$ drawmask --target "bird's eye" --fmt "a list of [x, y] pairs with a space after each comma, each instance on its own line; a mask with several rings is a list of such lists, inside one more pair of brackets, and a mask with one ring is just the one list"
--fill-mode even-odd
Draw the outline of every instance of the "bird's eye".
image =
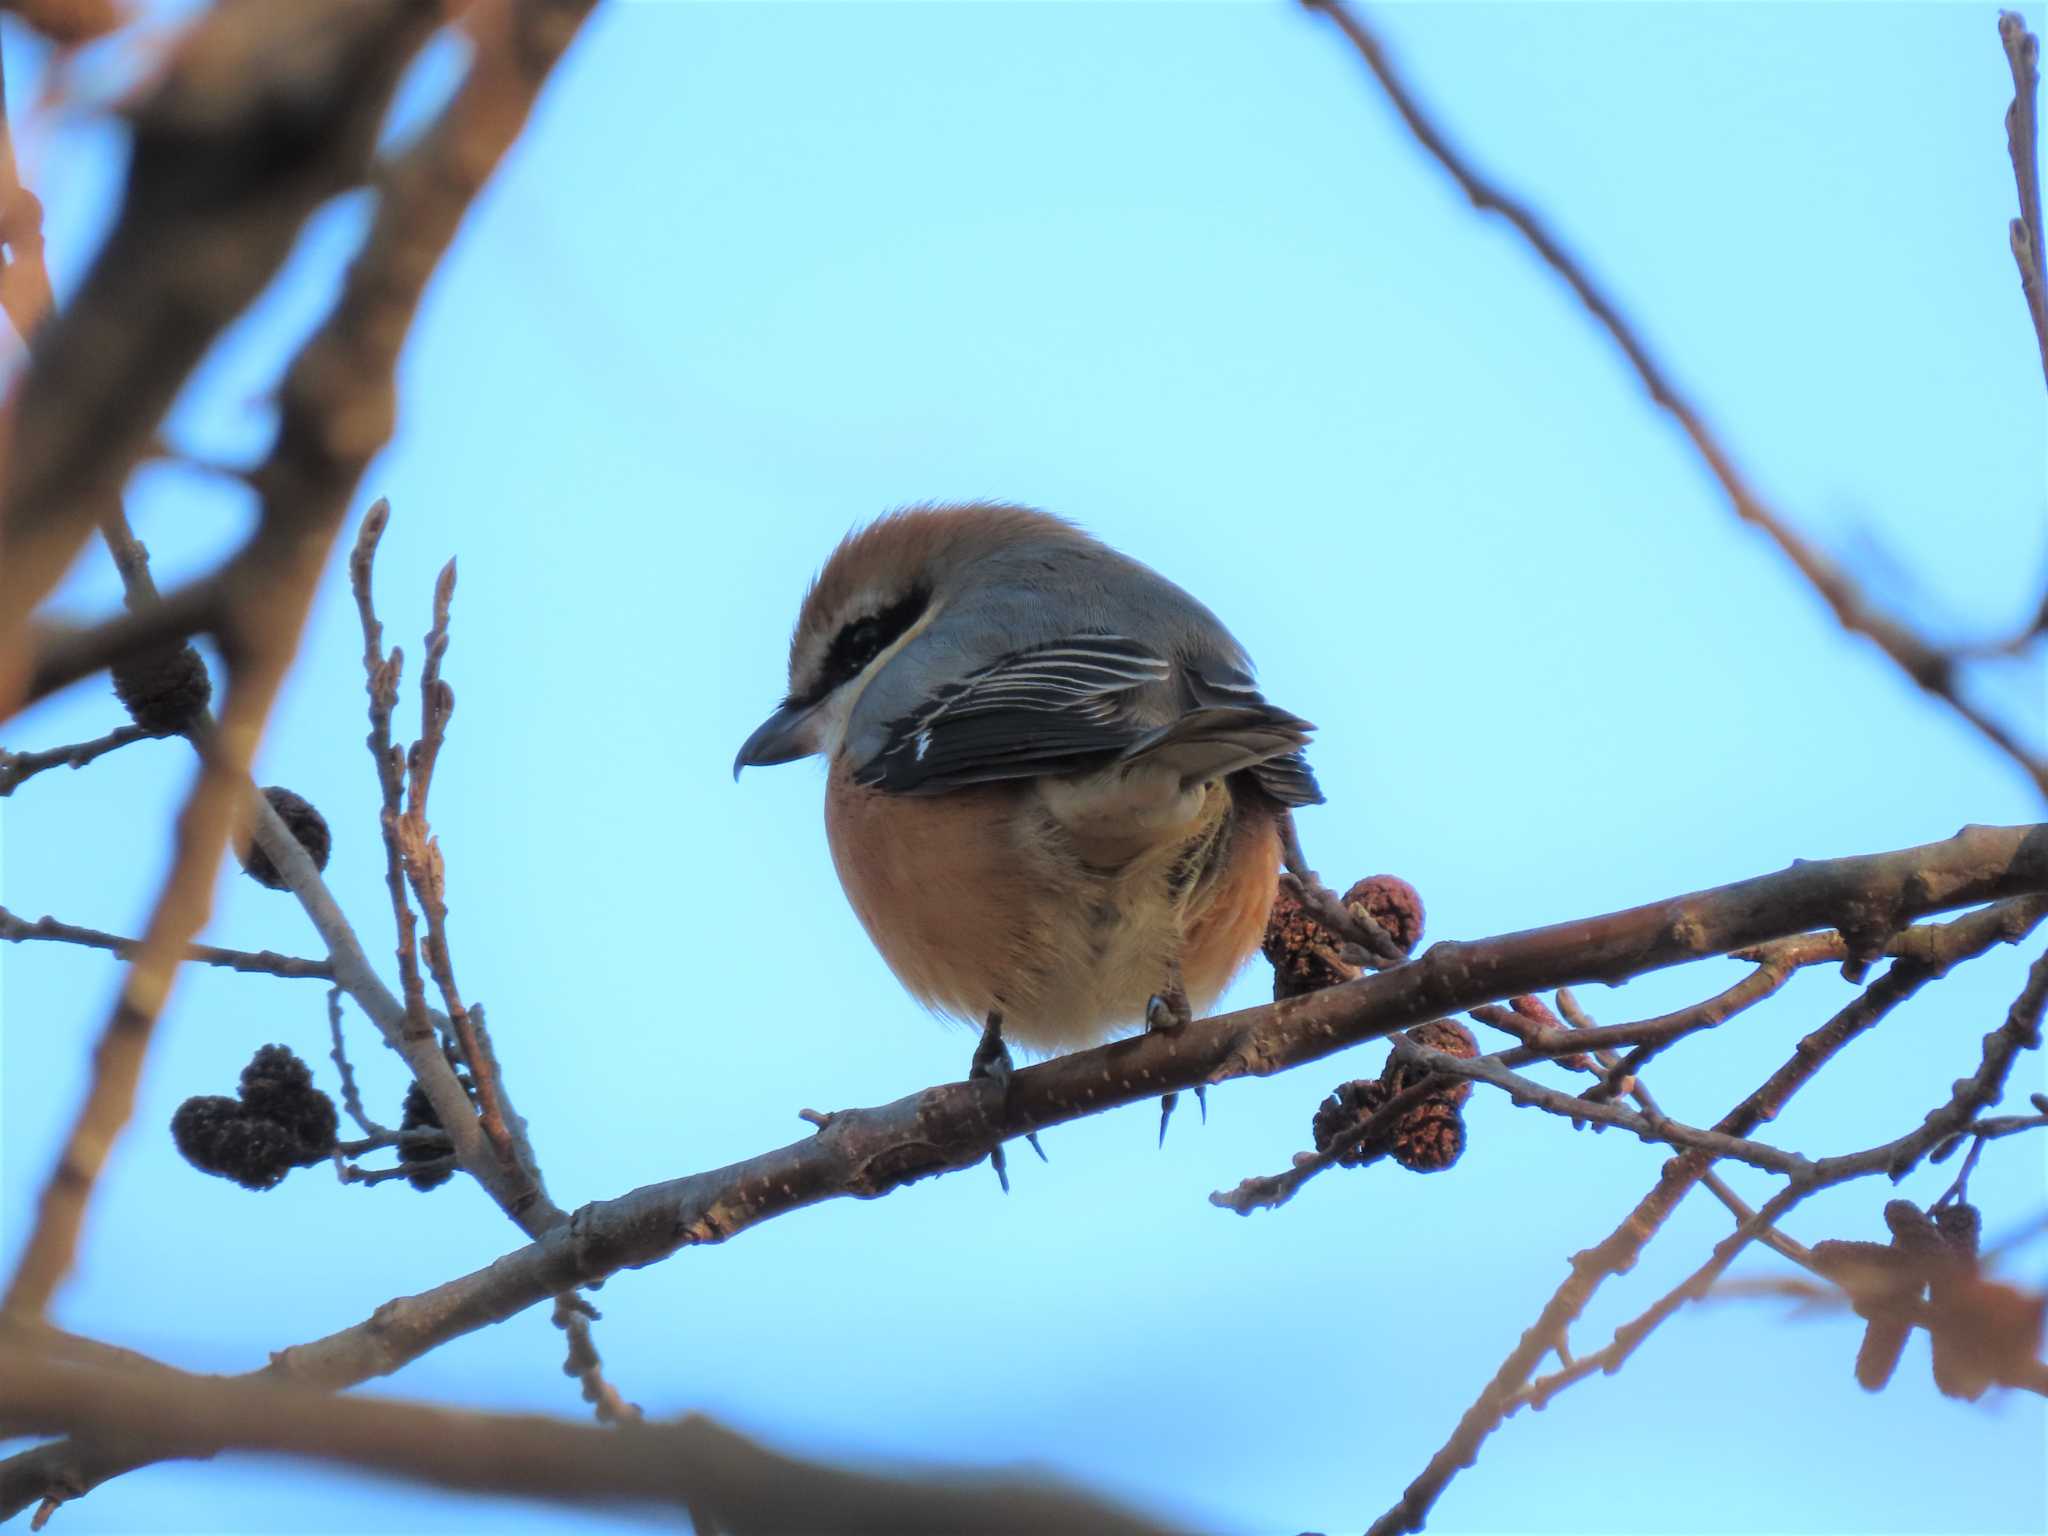
[[840, 643], [835, 649], [850, 672], [856, 673], [875, 657], [882, 648], [882, 633], [878, 620], [872, 617], [865, 617], [848, 626], [840, 638]]
[[929, 591], [918, 587], [880, 612], [863, 616], [847, 623], [835, 634], [809, 697], [819, 697], [860, 674], [882, 652], [903, 636], [919, 620], [929, 601]]

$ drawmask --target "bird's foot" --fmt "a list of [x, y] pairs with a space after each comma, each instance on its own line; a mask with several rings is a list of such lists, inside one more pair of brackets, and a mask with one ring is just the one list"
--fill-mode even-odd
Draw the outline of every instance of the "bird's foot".
[[[998, 1086], [1003, 1105], [1007, 1107], [1014, 1062], [1002, 1034], [1002, 1015], [992, 1011], [986, 1020], [983, 1033], [974, 1051], [968, 1076], [970, 1081], [987, 1078]], [[1006, 1153], [999, 1142], [991, 1151], [990, 1160], [1004, 1193], [1010, 1192]], [[1026, 1139], [1042, 1161], [1048, 1161], [1035, 1132], [1026, 1132]]]
[[1147, 1032], [1164, 1033], [1176, 1033], [1185, 1028], [1192, 1020], [1192, 1008], [1184, 989], [1177, 984], [1170, 984], [1167, 988], [1149, 998], [1145, 1012]]

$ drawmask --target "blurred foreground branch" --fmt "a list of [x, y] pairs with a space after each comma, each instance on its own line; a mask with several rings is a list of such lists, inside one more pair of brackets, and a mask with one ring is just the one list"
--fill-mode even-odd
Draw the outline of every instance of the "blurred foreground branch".
[[[1034, 1479], [862, 1474], [779, 1455], [695, 1415], [672, 1423], [597, 1428], [534, 1415], [452, 1411], [390, 1399], [342, 1398], [287, 1386], [203, 1378], [165, 1369], [87, 1370], [13, 1351], [0, 1372], [0, 1433], [55, 1433], [118, 1437], [166, 1456], [225, 1449], [282, 1453], [454, 1489], [547, 1499], [579, 1507], [628, 1501], [687, 1511], [699, 1533], [891, 1533], [1132, 1536], [1164, 1529], [1105, 1503]], [[37, 1490], [18, 1487], [0, 1464], [0, 1519], [39, 1501]]]

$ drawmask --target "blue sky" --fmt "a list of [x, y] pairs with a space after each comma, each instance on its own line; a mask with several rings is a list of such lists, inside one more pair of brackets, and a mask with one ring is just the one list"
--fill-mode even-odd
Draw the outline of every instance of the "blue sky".
[[[1312, 857], [1335, 882], [1390, 869], [1422, 889], [1434, 938], [1477, 938], [1837, 855], [2041, 815], [2027, 783], [1829, 615], [1720, 495], [1563, 288], [1418, 156], [1335, 31], [1289, 4], [625, 5], [600, 11], [436, 284], [404, 362], [399, 436], [362, 488], [395, 506], [379, 569], [386, 628], [416, 659], [435, 570], [461, 559], [449, 675], [460, 702], [434, 791], [464, 986], [488, 1005], [510, 1085], [564, 1205], [755, 1153], [800, 1134], [797, 1108], [877, 1103], [963, 1072], [972, 1037], [924, 1016], [871, 952], [830, 873], [813, 764], [728, 778], [733, 748], [777, 698], [786, 631], [808, 575], [846, 528], [906, 501], [1001, 496], [1061, 511], [1184, 585], [1220, 613], [1257, 660], [1268, 696], [1321, 725], [1313, 757], [1331, 803], [1302, 820]], [[605, 1286], [599, 1340], [624, 1391], [656, 1414], [702, 1409], [790, 1449], [845, 1458], [1048, 1467], [1207, 1530], [1358, 1529], [1418, 1470], [1556, 1283], [1655, 1178], [1656, 1151], [1475, 1099], [1465, 1160], [1448, 1175], [1331, 1174], [1282, 1211], [1240, 1220], [1205, 1195], [1288, 1162], [1324, 1092], [1379, 1065], [1372, 1047], [1322, 1067], [1222, 1089], [1158, 1151], [1147, 1106], [1056, 1130], [1004, 1200], [985, 1170], [799, 1214]], [[2011, 90], [1989, 6], [1641, 5], [1399, 5], [1374, 15], [1447, 128], [1587, 254], [1776, 504], [1881, 598], [1941, 638], [2007, 632], [2031, 610], [2047, 567], [2040, 370], [2004, 239], [2014, 200], [2000, 119]], [[1687, 1312], [1627, 1366], [1511, 1423], [1437, 1507], [1439, 1531], [2013, 1531], [2048, 1522], [2043, 1404], [1939, 1399], [1918, 1340], [1891, 1391], [1868, 1398], [1850, 1380], [1856, 1325], [1744, 1303]], [[514, 1231], [474, 1188], [346, 1190], [315, 1170], [260, 1198], [187, 1169], [164, 1129], [183, 1096], [227, 1090], [255, 1045], [281, 1039], [327, 1070], [322, 988], [195, 971], [180, 983], [59, 1318], [200, 1370], [236, 1371], [513, 1247]], [[133, 932], [147, 914], [191, 756], [162, 742], [33, 782], [0, 807], [0, 899], [15, 910]], [[62, 1512], [69, 1531], [595, 1529], [602, 1523], [240, 1459], [138, 1473]], [[375, 954], [389, 950], [354, 614], [336, 570], [260, 763], [335, 824], [330, 881]], [[115, 978], [98, 956], [39, 945], [0, 951], [0, 1249], [16, 1251]], [[1972, 965], [1861, 1043], [1772, 1129], [1810, 1154], [1885, 1141], [1919, 1120], [2004, 1011], [2028, 956], [2003, 952]], [[365, 210], [344, 200], [180, 402], [171, 435], [197, 458], [247, 459], [265, 442], [264, 388], [326, 303]], [[1711, 1120], [1850, 993], [1815, 973], [1730, 1029], [1671, 1055], [1651, 1080], [1669, 1112]], [[543, 1312], [432, 1354], [386, 1386], [450, 1402], [579, 1411]], [[25, 135], [61, 291], [83, 272], [120, 171], [119, 135], [81, 117]], [[168, 465], [135, 481], [130, 508], [167, 581], [203, 568], [251, 515], [232, 486]], [[1702, 1194], [1575, 1336], [1591, 1347], [1699, 1260], [1727, 1220]], [[1973, 1186], [1994, 1235], [2035, 1217], [2048, 1193], [2039, 1144], [1992, 1147]], [[289, 900], [227, 875], [210, 938], [306, 951], [312, 935]], [[1725, 983], [1726, 963], [1582, 994], [1604, 1022], [1650, 1015]], [[85, 686], [8, 727], [10, 748], [95, 736], [121, 719], [112, 697]], [[1885, 1190], [1865, 1184], [1811, 1202], [1797, 1236], [1878, 1236]], [[2039, 665], [2007, 665], [1976, 685], [2037, 743], [2048, 711]], [[352, 1036], [373, 1102], [394, 1116], [403, 1077], [359, 1018]], [[82, 613], [116, 600], [97, 560], [63, 594]], [[460, 62], [443, 49], [408, 98], [422, 110]], [[1271, 982], [1255, 963], [1229, 1001], [1258, 1002]], [[2011, 1272], [2043, 1284], [2041, 1244]]]

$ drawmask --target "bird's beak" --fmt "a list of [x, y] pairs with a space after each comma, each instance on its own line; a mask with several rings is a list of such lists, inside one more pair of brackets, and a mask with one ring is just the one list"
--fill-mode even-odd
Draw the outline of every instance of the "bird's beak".
[[733, 772], [736, 781], [744, 767], [775, 765], [811, 755], [820, 749], [813, 730], [817, 704], [791, 704], [783, 705], [748, 736], [735, 758]]

